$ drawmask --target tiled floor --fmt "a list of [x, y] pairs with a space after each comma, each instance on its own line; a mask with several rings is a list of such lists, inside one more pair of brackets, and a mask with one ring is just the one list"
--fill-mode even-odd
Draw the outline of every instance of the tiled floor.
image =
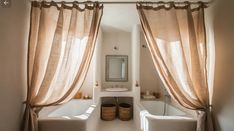
[[139, 131], [136, 128], [135, 124], [133, 120], [129, 121], [122, 121], [118, 119], [111, 121], [104, 121], [100, 120], [99, 127], [97, 131]]

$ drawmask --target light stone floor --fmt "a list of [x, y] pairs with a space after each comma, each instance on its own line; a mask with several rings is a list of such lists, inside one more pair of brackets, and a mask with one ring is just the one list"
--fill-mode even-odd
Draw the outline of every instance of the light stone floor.
[[133, 120], [127, 121], [122, 121], [118, 119], [111, 121], [106, 121], [100, 120], [99, 127], [98, 125], [98, 130], [96, 131], [138, 131], [135, 124]]

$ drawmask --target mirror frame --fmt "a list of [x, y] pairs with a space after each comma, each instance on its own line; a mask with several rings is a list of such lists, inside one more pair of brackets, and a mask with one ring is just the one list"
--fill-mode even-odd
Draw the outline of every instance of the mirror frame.
[[[128, 55], [106, 55], [106, 61], [105, 76], [105, 80], [108, 82], [128, 82]], [[126, 77], [127, 78], [123, 79], [109, 78], [109, 59], [114, 57], [115, 58], [123, 58], [127, 61], [126, 64], [126, 70], [125, 68], [126, 73]]]

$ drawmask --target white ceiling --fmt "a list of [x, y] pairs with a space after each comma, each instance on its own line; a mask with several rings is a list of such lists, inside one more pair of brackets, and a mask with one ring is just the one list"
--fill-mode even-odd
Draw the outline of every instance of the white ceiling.
[[106, 4], [104, 5], [103, 16], [101, 22], [101, 27], [104, 32], [111, 32], [120, 30], [123, 31], [127, 32], [131, 32], [133, 25], [138, 24], [139, 24], [139, 20], [135, 4]]

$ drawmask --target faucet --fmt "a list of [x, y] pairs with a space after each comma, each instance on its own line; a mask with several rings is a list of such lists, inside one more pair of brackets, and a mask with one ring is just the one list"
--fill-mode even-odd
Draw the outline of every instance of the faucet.
[[169, 101], [171, 98], [171, 97], [168, 93], [166, 89], [164, 87], [164, 105], [163, 116], [167, 115], [167, 105]]
[[164, 95], [165, 99], [170, 99], [171, 97], [165, 88], [164, 89]]
[[168, 94], [164, 94], [164, 97], [168, 99], [170, 99], [172, 97]]

